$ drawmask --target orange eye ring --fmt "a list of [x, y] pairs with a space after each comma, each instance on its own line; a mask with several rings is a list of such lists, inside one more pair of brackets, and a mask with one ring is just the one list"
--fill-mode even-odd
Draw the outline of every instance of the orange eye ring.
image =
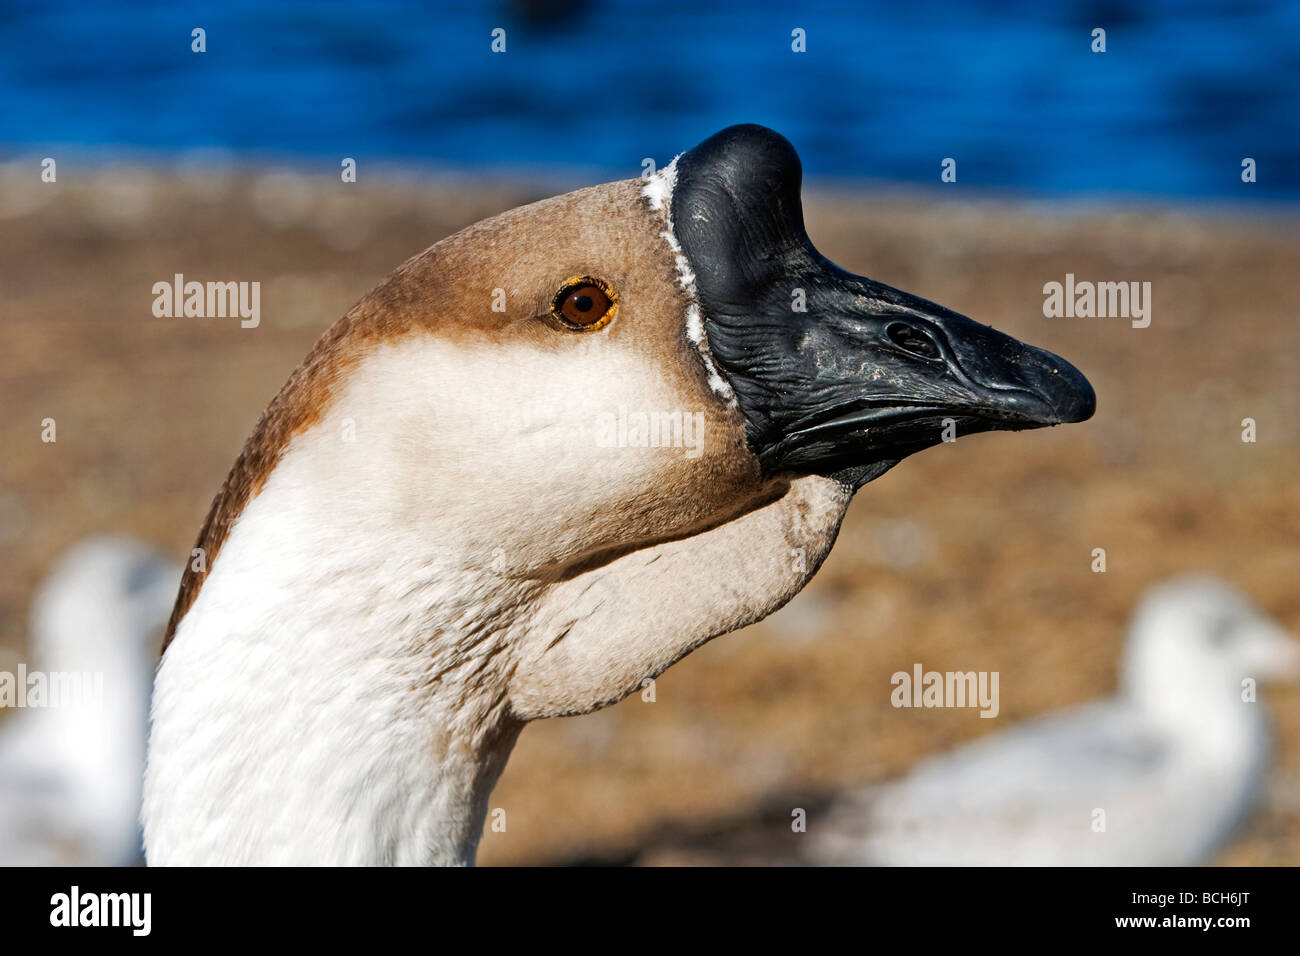
[[553, 300], [552, 313], [562, 326], [572, 331], [587, 332], [595, 331], [608, 325], [618, 310], [617, 295], [609, 284], [600, 279], [589, 276], [579, 276], [567, 280], [559, 290]]

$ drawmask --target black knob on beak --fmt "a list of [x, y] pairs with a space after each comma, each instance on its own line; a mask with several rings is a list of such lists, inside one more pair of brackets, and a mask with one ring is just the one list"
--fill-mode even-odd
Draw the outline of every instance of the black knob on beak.
[[840, 475], [857, 484], [874, 477], [903, 457], [942, 441], [947, 431], [962, 434], [999, 429], [1016, 430], [1087, 420], [1095, 409], [1095, 393], [1085, 377], [1068, 362], [926, 300], [838, 268], [814, 249], [804, 228], [801, 199], [802, 165], [789, 141], [759, 125], [729, 127], [678, 158], [672, 205], [675, 234], [694, 272], [709, 345], [745, 415], [749, 442], [767, 472], [791, 471]]

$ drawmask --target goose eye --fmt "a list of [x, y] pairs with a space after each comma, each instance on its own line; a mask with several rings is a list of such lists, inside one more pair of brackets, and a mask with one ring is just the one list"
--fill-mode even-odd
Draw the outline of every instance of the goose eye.
[[583, 331], [591, 331], [604, 326], [613, 316], [617, 309], [615, 293], [604, 281], [586, 277], [581, 277], [569, 281], [558, 291], [553, 304], [553, 313], [568, 328]]

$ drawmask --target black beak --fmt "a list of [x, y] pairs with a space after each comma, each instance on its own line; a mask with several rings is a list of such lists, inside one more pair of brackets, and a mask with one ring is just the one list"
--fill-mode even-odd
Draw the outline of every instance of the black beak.
[[803, 170], [790, 142], [763, 126], [731, 126], [679, 157], [672, 203], [673, 228], [693, 271], [710, 350], [733, 389], [746, 420], [748, 440], [767, 474], [786, 471], [834, 475], [859, 486], [908, 455], [959, 435], [991, 430], [1020, 430], [1089, 419], [1095, 410], [1095, 392], [1081, 373], [1066, 361], [921, 298], [840, 269], [816, 252], [804, 229], [800, 192]]

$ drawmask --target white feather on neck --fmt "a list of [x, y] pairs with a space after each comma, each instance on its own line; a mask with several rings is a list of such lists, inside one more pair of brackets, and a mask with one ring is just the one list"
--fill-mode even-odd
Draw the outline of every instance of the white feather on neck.
[[738, 404], [734, 391], [718, 369], [709, 345], [699, 302], [695, 275], [681, 246], [676, 237], [672, 214], [672, 198], [675, 187], [679, 154], [670, 164], [648, 177], [643, 192], [652, 210], [661, 214], [666, 227], [661, 235], [673, 253], [680, 288], [687, 296], [687, 306], [684, 318], [687, 338], [699, 353], [705, 366], [710, 388], [734, 408]]

